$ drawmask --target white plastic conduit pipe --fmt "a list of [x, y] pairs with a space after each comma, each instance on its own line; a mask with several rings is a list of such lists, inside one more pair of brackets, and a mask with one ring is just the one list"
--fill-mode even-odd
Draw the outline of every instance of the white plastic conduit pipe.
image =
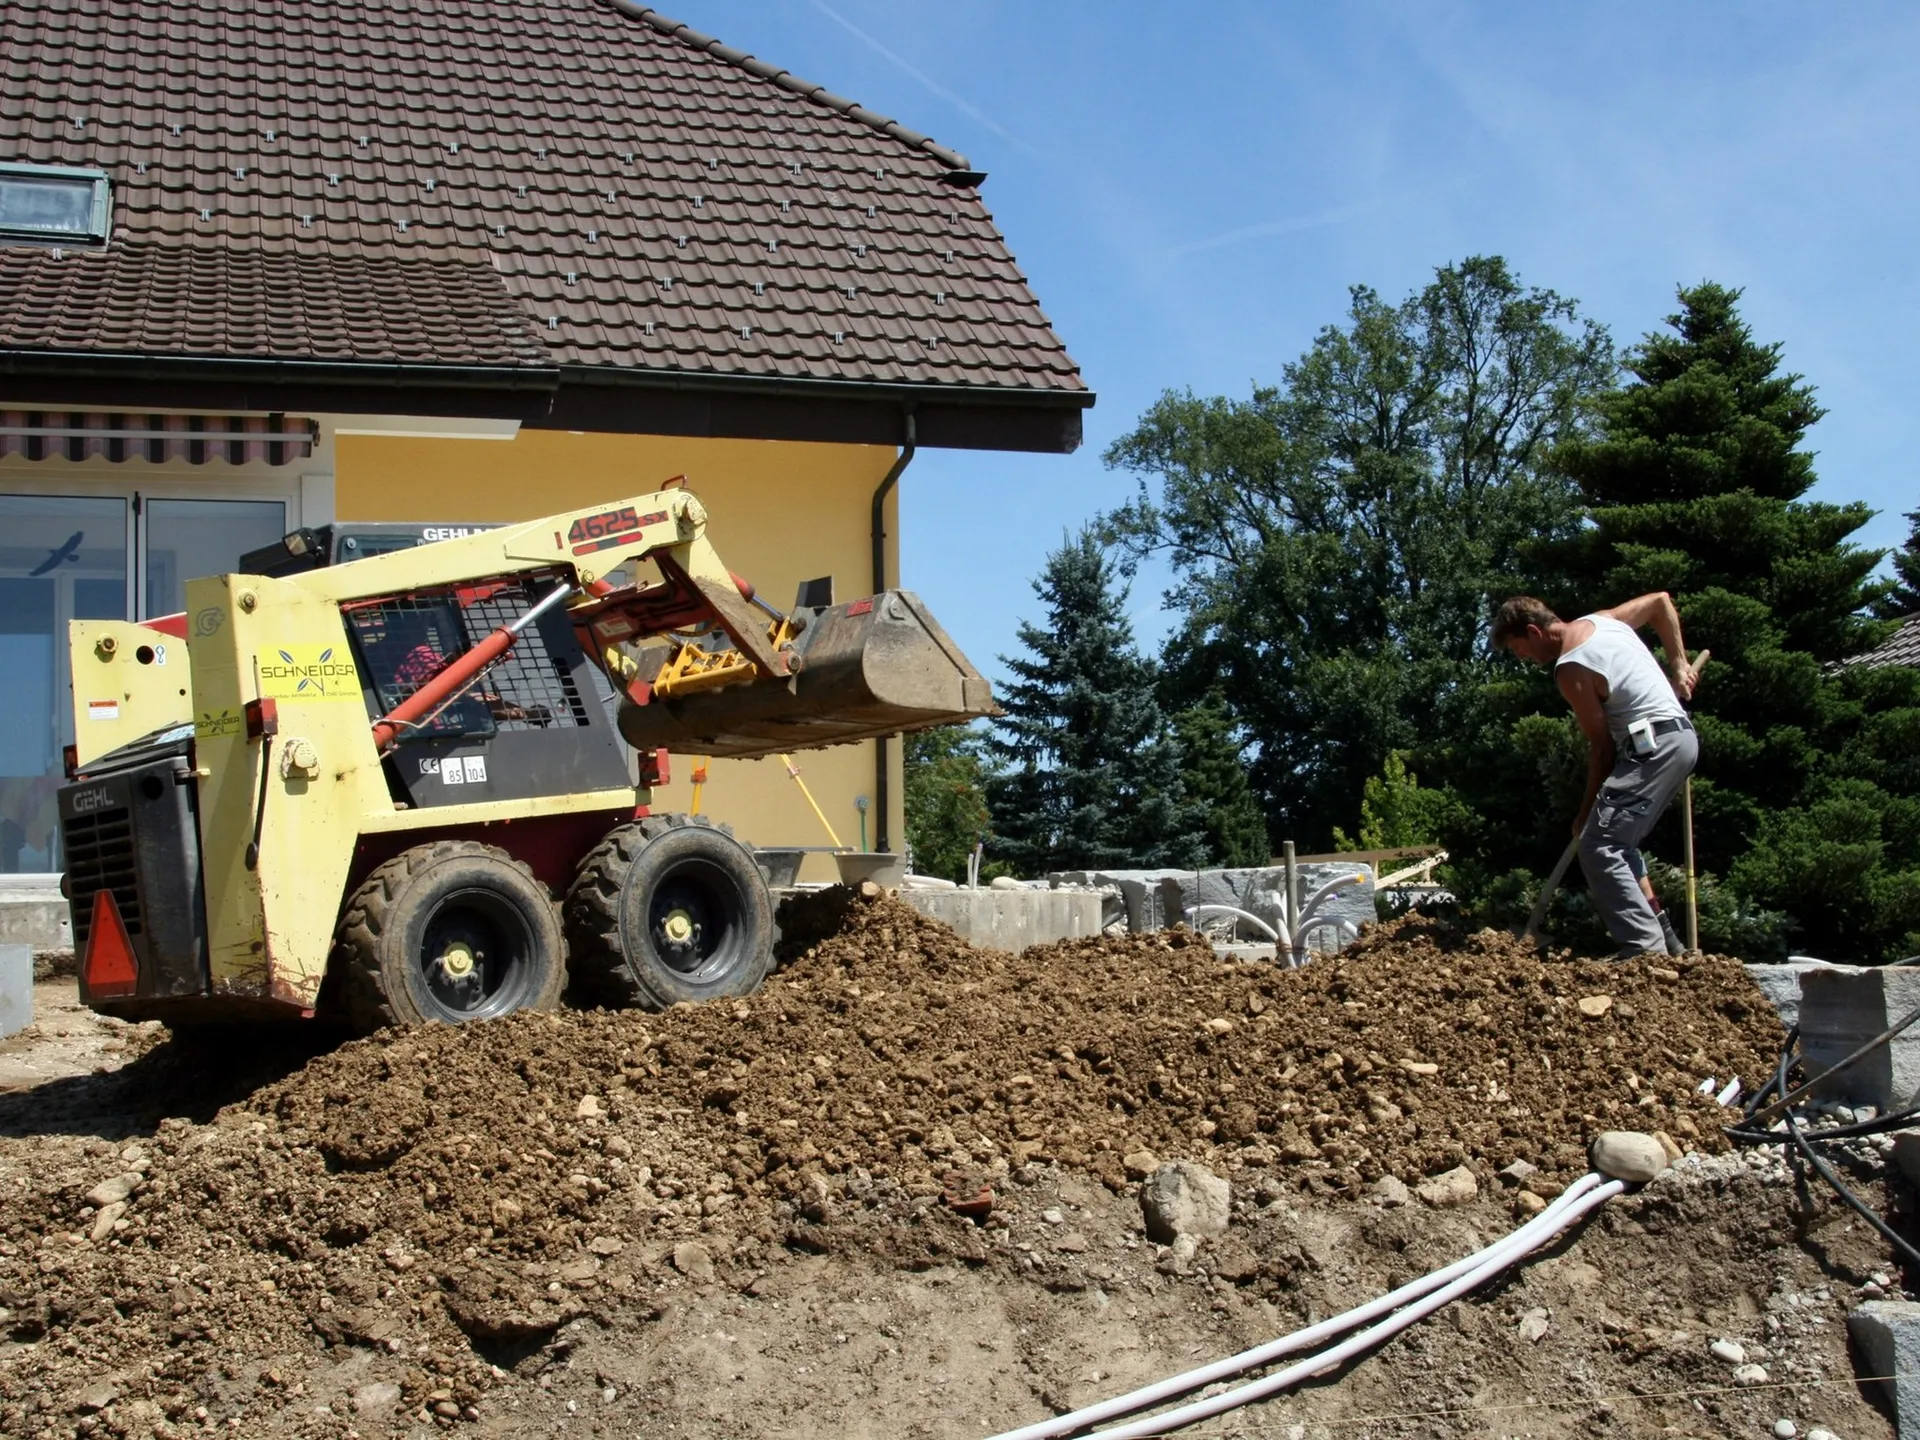
[[1162, 1434], [1245, 1404], [1331, 1368], [1385, 1340], [1524, 1258], [1626, 1187], [1621, 1182], [1590, 1173], [1568, 1187], [1546, 1210], [1507, 1236], [1484, 1249], [1343, 1314], [1255, 1348], [1080, 1410], [998, 1435], [991, 1440], [1044, 1440], [1130, 1413], [1314, 1346], [1385, 1314], [1389, 1318], [1348, 1338], [1338, 1345], [1252, 1383], [1162, 1414], [1096, 1433], [1100, 1440], [1122, 1440]]
[[1248, 922], [1262, 931], [1277, 944], [1286, 944], [1290, 949], [1290, 942], [1284, 935], [1284, 924], [1279, 930], [1257, 916], [1243, 909], [1223, 904], [1205, 904], [1188, 909], [1185, 913], [1189, 920], [1196, 920], [1204, 914], [1226, 914]]

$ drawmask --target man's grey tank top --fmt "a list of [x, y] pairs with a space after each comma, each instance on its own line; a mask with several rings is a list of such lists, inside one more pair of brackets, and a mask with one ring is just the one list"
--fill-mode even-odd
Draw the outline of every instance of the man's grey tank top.
[[1594, 633], [1587, 641], [1561, 654], [1556, 665], [1576, 663], [1602, 676], [1609, 692], [1603, 706], [1610, 732], [1617, 745], [1625, 743], [1628, 725], [1643, 719], [1664, 719], [1680, 717], [1685, 713], [1670, 683], [1650, 650], [1631, 627], [1608, 615], [1592, 614], [1581, 618], [1594, 625]]

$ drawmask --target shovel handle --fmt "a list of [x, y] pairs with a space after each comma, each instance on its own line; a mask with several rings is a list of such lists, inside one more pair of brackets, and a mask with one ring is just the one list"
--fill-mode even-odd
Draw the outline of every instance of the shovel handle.
[[1551, 903], [1559, 888], [1568, 868], [1578, 851], [1579, 840], [1576, 836], [1569, 844], [1549, 875], [1540, 892], [1521, 938], [1526, 939], [1536, 939]]

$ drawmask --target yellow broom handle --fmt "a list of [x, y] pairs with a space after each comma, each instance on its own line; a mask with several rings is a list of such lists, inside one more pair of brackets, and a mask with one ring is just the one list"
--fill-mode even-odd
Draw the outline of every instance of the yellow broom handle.
[[825, 829], [836, 850], [845, 848], [819, 805], [802, 779], [800, 771], [789, 755], [783, 753], [779, 757]]
[[700, 814], [703, 792], [708, 776], [708, 767], [711, 757], [701, 757], [693, 763], [691, 772], [692, 788], [691, 801], [689, 813], [696, 816]]

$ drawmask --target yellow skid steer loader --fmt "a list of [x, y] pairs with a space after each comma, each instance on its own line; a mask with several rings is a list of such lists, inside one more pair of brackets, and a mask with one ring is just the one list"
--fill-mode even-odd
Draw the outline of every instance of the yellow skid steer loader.
[[898, 590], [835, 605], [829, 581], [808, 582], [792, 610], [781, 613], [723, 565], [707, 537], [705, 508], [685, 489], [667, 489], [611, 505], [350, 558], [317, 554], [314, 532], [295, 532], [272, 557], [247, 556], [260, 571], [190, 581], [185, 614], [143, 624], [75, 621], [71, 633], [78, 746], [58, 801], [82, 996], [96, 1011], [191, 1026], [264, 1016], [337, 1016], [361, 1032], [391, 1024], [467, 1020], [556, 1005], [568, 978], [589, 1001], [655, 1006], [751, 992], [771, 968], [772, 899], [751, 851], [719, 826], [648, 809], [669, 746], [722, 756], [757, 756], [910, 731], [996, 713], [987, 685], [913, 595]]

